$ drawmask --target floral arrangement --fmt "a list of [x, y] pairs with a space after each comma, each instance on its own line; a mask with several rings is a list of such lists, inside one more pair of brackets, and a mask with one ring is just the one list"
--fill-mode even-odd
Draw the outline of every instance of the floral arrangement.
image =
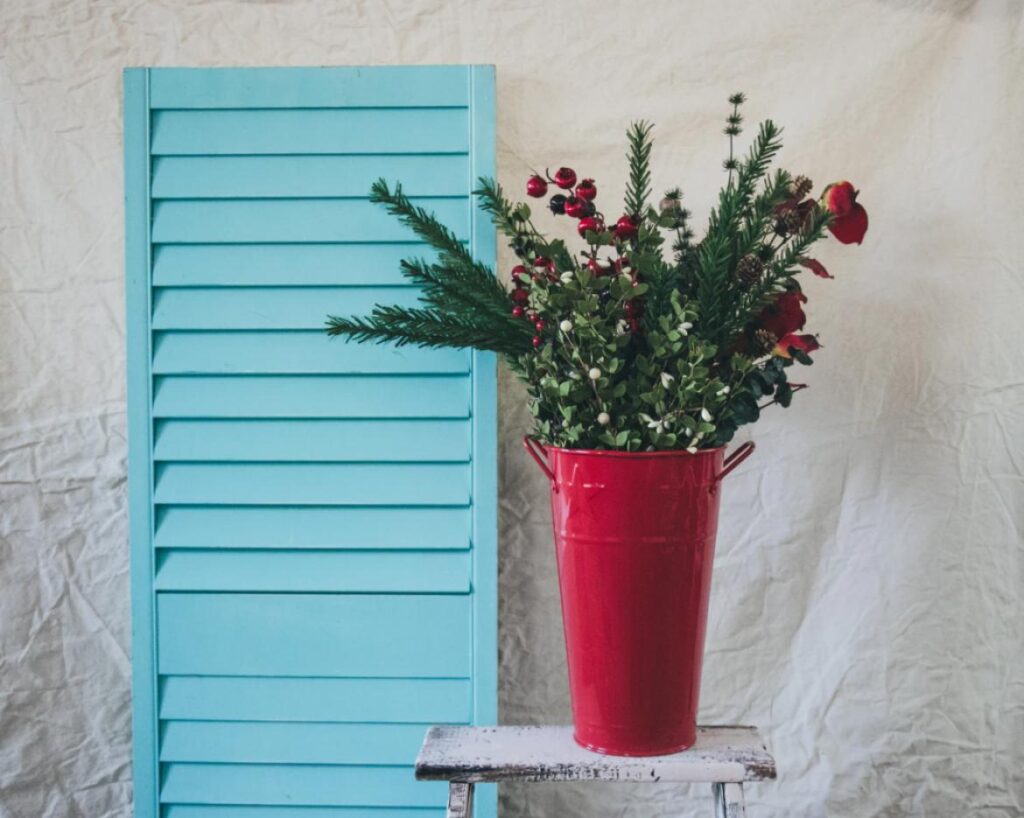
[[622, 214], [611, 223], [599, 209], [597, 183], [567, 167], [528, 178], [526, 196], [543, 199], [553, 217], [572, 219], [585, 246], [573, 253], [562, 240], [546, 238], [535, 225], [530, 206], [509, 200], [494, 180], [482, 179], [476, 195], [517, 256], [509, 289], [473, 257], [455, 234], [383, 179], [372, 186], [371, 201], [383, 205], [436, 251], [436, 258], [402, 261], [403, 275], [421, 287], [421, 307], [377, 306], [368, 317], [329, 317], [327, 332], [359, 339], [434, 347], [467, 347], [497, 351], [527, 387], [538, 441], [563, 448], [631, 451], [716, 448], [727, 443], [741, 426], [755, 421], [767, 405], [787, 406], [801, 385], [788, 380], [793, 364], [809, 365], [819, 345], [816, 335], [804, 333], [806, 300], [797, 278], [803, 272], [831, 279], [823, 264], [807, 255], [811, 247], [830, 233], [843, 244], [861, 243], [869, 221], [851, 182], [829, 184], [818, 199], [811, 197], [812, 181], [770, 167], [781, 146], [781, 131], [770, 120], [762, 123], [746, 156], [736, 157], [733, 144], [741, 131], [743, 95], [735, 94], [725, 126], [730, 152], [723, 165], [727, 177], [701, 240], [696, 240], [679, 188], [669, 190], [656, 206], [651, 204], [651, 125], [637, 122], [628, 131], [630, 171]]

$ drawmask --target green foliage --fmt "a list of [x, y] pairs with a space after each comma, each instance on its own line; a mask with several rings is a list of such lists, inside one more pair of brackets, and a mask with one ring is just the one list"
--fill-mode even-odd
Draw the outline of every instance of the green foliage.
[[371, 200], [384, 207], [438, 253], [435, 262], [412, 258], [402, 263], [402, 275], [420, 288], [422, 304], [416, 307], [378, 306], [367, 316], [329, 318], [327, 332], [362, 340], [437, 347], [468, 347], [498, 351], [526, 385], [538, 439], [557, 446], [628, 451], [707, 448], [726, 444], [741, 426], [756, 421], [767, 405], [788, 406], [797, 388], [788, 382], [788, 368], [812, 359], [795, 349], [792, 358], [774, 357], [757, 332], [765, 310], [785, 290], [794, 287], [808, 249], [825, 235], [829, 215], [808, 199], [800, 205], [806, 221], [790, 219], [782, 230], [779, 215], [794, 207], [794, 179], [783, 170], [769, 171], [781, 144], [781, 131], [770, 120], [762, 123], [746, 156], [735, 159], [733, 141], [741, 132], [743, 95], [735, 94], [725, 128], [729, 141], [728, 174], [701, 241], [695, 242], [679, 188], [669, 190], [657, 208], [650, 205], [652, 125], [634, 122], [627, 132], [629, 172], [624, 209], [637, 221], [637, 235], [620, 239], [609, 230], [585, 235], [587, 249], [575, 256], [561, 240], [549, 240], [535, 227], [530, 206], [509, 199], [495, 180], [481, 179], [475, 197], [529, 273], [510, 291], [436, 218], [380, 179], [371, 189]]

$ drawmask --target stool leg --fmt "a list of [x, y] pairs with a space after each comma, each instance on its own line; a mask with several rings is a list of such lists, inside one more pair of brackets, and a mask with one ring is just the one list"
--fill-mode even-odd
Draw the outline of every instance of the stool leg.
[[446, 818], [472, 818], [474, 788], [474, 784], [450, 781]]
[[736, 783], [714, 783], [713, 789], [715, 808], [715, 818], [745, 818], [745, 808], [742, 784]]

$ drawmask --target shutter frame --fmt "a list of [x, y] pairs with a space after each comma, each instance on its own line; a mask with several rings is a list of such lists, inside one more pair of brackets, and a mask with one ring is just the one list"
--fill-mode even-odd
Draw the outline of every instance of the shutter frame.
[[[399, 735], [406, 744], [419, 721], [415, 706], [383, 704], [392, 690], [423, 695], [423, 723], [462, 712], [471, 723], [496, 723], [497, 657], [496, 358], [485, 352], [398, 355], [363, 347], [344, 361], [302, 351], [322, 336], [307, 320], [316, 286], [328, 312], [337, 287], [361, 290], [364, 306], [401, 283], [393, 264], [398, 255], [423, 255], [423, 245], [323, 243], [345, 239], [342, 232], [324, 236], [317, 224], [347, 212], [362, 214], [354, 181], [332, 184], [359, 167], [360, 138], [333, 143], [303, 135], [281, 154], [269, 138], [248, 141], [259, 156], [232, 157], [230, 122], [248, 120], [247, 109], [274, 109], [274, 125], [288, 132], [289, 110], [323, 108], [326, 123], [340, 120], [330, 110], [359, 110], [359, 118], [414, 118], [416, 109], [439, 128], [455, 127], [465, 111], [465, 137], [436, 133], [424, 144], [439, 157], [434, 167], [417, 169], [415, 142], [391, 139], [392, 167], [411, 167], [423, 188], [412, 196], [462, 196], [468, 208], [466, 234], [474, 256], [489, 266], [496, 262], [496, 233], [471, 193], [479, 176], [494, 176], [494, 66], [261, 69], [127, 69], [124, 73], [125, 227], [129, 512], [132, 600], [134, 798], [137, 817], [219, 815], [222, 807], [175, 800], [192, 782], [208, 787], [209, 754], [192, 760], [187, 742], [214, 735], [223, 747], [235, 736], [264, 736], [263, 751], [272, 735], [288, 735], [291, 756], [302, 759], [302, 730], [325, 736], [361, 735], [358, 730], [325, 727], [334, 722], [358, 726], [348, 695], [366, 695], [370, 712], [399, 727], [367, 733], [375, 742]], [[442, 611], [456, 638], [439, 641], [448, 650], [467, 637], [467, 672], [446, 679], [444, 666], [418, 650], [422, 676], [382, 679], [380, 693], [365, 676], [204, 676], [202, 661], [189, 658], [189, 639], [178, 630], [163, 659], [202, 673], [161, 677], [160, 617], [187, 612], [187, 628], [203, 620], [204, 604], [268, 593], [286, 620], [293, 611], [322, 611], [322, 596], [399, 594], [413, 601], [425, 592], [423, 610]], [[307, 419], [332, 435], [329, 452], [284, 460], [282, 472], [314, 483], [319, 473], [333, 477], [366, 454], [366, 446], [349, 456], [341, 449], [357, 427], [372, 431], [375, 418], [400, 425], [407, 440], [421, 423], [444, 434], [411, 473], [443, 476], [445, 484], [428, 490], [428, 505], [410, 506], [394, 533], [375, 533], [365, 551], [358, 523], [337, 542], [325, 538], [350, 503], [371, 500], [357, 481], [320, 495], [312, 528], [291, 546], [276, 541], [294, 522], [297, 496], [288, 480], [250, 506], [239, 493], [221, 493], [208, 505], [197, 492], [240, 467], [258, 484], [282, 454], [281, 443], [264, 436], [247, 461], [244, 436], [280, 430], [294, 439]], [[309, 784], [309, 806], [370, 806], [335, 802], [359, 771], [344, 760], [338, 771], [297, 775]], [[422, 815], [431, 798], [414, 784], [395, 805], [382, 792], [375, 815]], [[185, 143], [173, 130], [176, 121], [216, 123], [218, 141], [207, 156], [201, 139]], [[290, 795], [288, 763], [258, 756], [275, 783], [264, 792]], [[406, 541], [427, 512], [442, 524], [411, 552]], [[246, 346], [250, 340], [273, 350], [281, 333], [287, 350], [265, 363]], [[256, 327], [253, 316], [273, 301], [266, 288], [281, 296], [279, 315]], [[235, 555], [254, 554], [249, 571], [220, 582]], [[386, 458], [360, 472], [385, 486], [391, 468]], [[215, 464], [204, 460], [203, 440], [212, 441], [219, 430], [239, 438], [217, 441]], [[426, 417], [387, 400], [407, 401], [426, 390]], [[234, 516], [245, 526], [226, 543], [214, 532]], [[394, 672], [395, 655], [385, 653], [359, 665]], [[368, 598], [340, 609], [372, 619], [375, 602]], [[496, 814], [494, 787], [478, 796], [482, 816]], [[290, 566], [302, 568], [269, 591], [267, 575]], [[392, 224], [373, 220], [375, 235], [389, 243], [397, 237]], [[469, 528], [460, 536], [457, 510], [468, 501]], [[385, 577], [374, 565], [374, 553], [400, 573]], [[352, 760], [352, 752], [320, 750], [324, 759]], [[261, 534], [261, 518], [273, 526], [253, 544], [244, 533]], [[461, 193], [451, 174], [460, 167], [467, 177]], [[442, 197], [436, 208], [446, 220], [453, 203]], [[421, 553], [426, 571], [417, 576], [409, 567]], [[298, 695], [296, 702], [261, 700], [261, 696]], [[296, 393], [270, 390], [285, 377]], [[395, 751], [374, 744], [378, 762]], [[231, 679], [244, 679], [236, 705]], [[465, 496], [459, 484], [467, 444]], [[162, 739], [169, 734], [168, 756], [161, 765]], [[263, 657], [249, 668], [279, 667]], [[416, 491], [402, 488], [399, 500], [416, 499]], [[405, 287], [391, 290], [397, 299], [409, 299]], [[344, 342], [334, 341], [330, 352], [345, 353]], [[317, 572], [349, 571], [330, 580]], [[345, 664], [336, 652], [323, 661]], [[225, 757], [225, 774], [238, 776]], [[221, 300], [204, 305], [206, 292]], [[169, 774], [174, 782], [160, 799]], [[250, 178], [264, 168], [268, 179]]]

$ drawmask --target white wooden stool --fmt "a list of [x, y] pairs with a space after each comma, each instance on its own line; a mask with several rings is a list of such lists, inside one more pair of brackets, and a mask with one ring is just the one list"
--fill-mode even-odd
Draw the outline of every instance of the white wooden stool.
[[523, 726], [479, 727], [438, 726], [429, 728], [416, 763], [416, 779], [450, 781], [447, 818], [471, 818], [475, 783], [510, 781], [545, 782], [576, 782], [595, 781], [665, 783], [712, 783], [716, 818], [741, 818], [745, 815], [743, 782], [776, 778], [775, 760], [766, 748], [755, 727], [700, 727], [695, 746], [676, 754], [650, 757], [624, 757], [603, 755], [587, 751], [573, 741], [571, 726]]

